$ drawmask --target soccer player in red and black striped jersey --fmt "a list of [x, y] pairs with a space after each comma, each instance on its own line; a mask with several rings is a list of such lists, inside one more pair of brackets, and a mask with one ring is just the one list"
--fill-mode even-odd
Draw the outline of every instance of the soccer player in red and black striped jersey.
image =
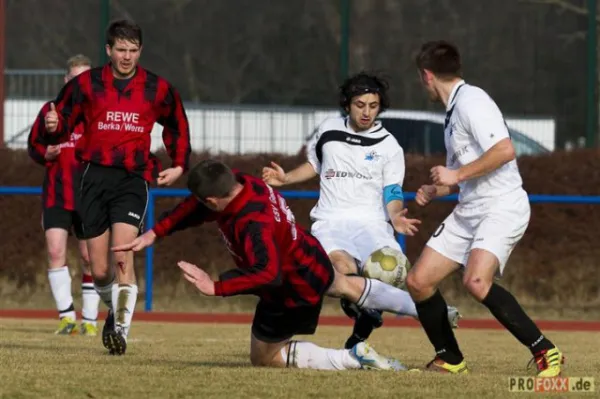
[[[116, 245], [129, 242], [138, 236], [146, 213], [149, 184], [155, 181], [160, 185], [169, 186], [186, 171], [191, 151], [188, 120], [179, 93], [169, 82], [138, 65], [142, 47], [142, 31], [138, 25], [128, 20], [121, 20], [111, 23], [107, 30], [106, 51], [110, 61], [106, 66], [85, 72], [65, 85], [44, 118], [48, 140], [67, 141], [70, 132], [81, 121], [84, 125], [83, 143], [77, 147], [77, 156], [84, 164], [80, 185], [78, 209], [82, 218], [83, 234], [88, 246], [95, 286], [102, 299], [114, 311], [110, 312], [102, 332], [104, 346], [112, 353], [123, 354], [126, 348], [126, 339], [132, 319], [138, 291], [133, 264], [133, 253], [117, 253], [114, 257], [118, 286], [113, 290], [114, 273], [108, 262], [109, 239]], [[151, 152], [151, 131], [156, 122], [163, 126], [163, 141], [173, 164], [161, 172], [159, 161]]]
[[[33, 160], [46, 168], [42, 197], [42, 224], [45, 234], [49, 263], [48, 274], [50, 286], [58, 310], [60, 322], [56, 333], [68, 335], [77, 333], [79, 329], [76, 323], [76, 314], [74, 309], [69, 268], [66, 263], [67, 243], [69, 233], [73, 231], [78, 240], [82, 263], [82, 317], [81, 334], [92, 336], [97, 334], [96, 322], [98, 314], [99, 297], [93, 286], [86, 243], [82, 239], [81, 222], [75, 208], [75, 197], [77, 192], [81, 163], [75, 158], [75, 148], [83, 133], [83, 124], [76, 125], [68, 141], [59, 145], [47, 145], [43, 139], [44, 117], [50, 107], [49, 101], [41, 109], [33, 125], [28, 138], [28, 153]], [[65, 83], [91, 68], [91, 60], [87, 57], [81, 54], [71, 57], [67, 62], [67, 72], [65, 78]]]
[[325, 251], [317, 239], [295, 222], [294, 215], [281, 195], [260, 179], [240, 172], [233, 171], [220, 161], [206, 160], [192, 168], [188, 177], [188, 187], [192, 194], [158, 221], [156, 226], [127, 245], [112, 249], [116, 251], [140, 250], [154, 243], [157, 238], [204, 222], [215, 221], [238, 268], [223, 272], [215, 282], [203, 270], [187, 262], [178, 262], [186, 278], [205, 295], [229, 296], [247, 294], [257, 295], [260, 299], [257, 306], [252, 327], [250, 359], [257, 366], [313, 368], [334, 370], [365, 368], [404, 370], [404, 366], [397, 361], [380, 356], [363, 341], [348, 349], [325, 349], [308, 342], [291, 341], [293, 336], [299, 334], [313, 334], [316, 329], [324, 296], [343, 297], [363, 308], [379, 309], [397, 313], [403, 291], [382, 282], [357, 276], [346, 276], [335, 271]]

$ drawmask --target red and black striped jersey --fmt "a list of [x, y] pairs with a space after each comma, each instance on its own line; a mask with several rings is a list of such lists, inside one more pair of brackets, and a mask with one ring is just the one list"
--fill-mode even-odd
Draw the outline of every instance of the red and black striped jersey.
[[213, 212], [191, 195], [161, 218], [153, 229], [158, 237], [209, 221], [216, 221], [228, 249], [236, 263], [237, 268], [222, 273], [215, 283], [215, 294], [222, 296], [245, 294], [253, 294], [268, 302], [273, 302], [288, 308], [314, 305], [320, 302], [334, 279], [333, 267], [320, 243], [304, 229], [295, 222], [294, 216], [283, 197], [260, 179], [236, 171], [236, 177], [244, 187], [223, 212]]
[[151, 132], [155, 123], [163, 125], [162, 139], [172, 162], [172, 166], [180, 166], [187, 172], [191, 150], [189, 126], [186, 113], [178, 91], [164, 79], [139, 66], [132, 78], [125, 81], [114, 78], [110, 63], [102, 67], [94, 68], [80, 74], [65, 85], [54, 102], [59, 116], [59, 124], [55, 133], [46, 132], [49, 143], [68, 141], [70, 133], [78, 123], [84, 123], [84, 143], [77, 148], [76, 155], [80, 160], [101, 165], [119, 167], [140, 175], [151, 183], [157, 176], [161, 168], [158, 158], [151, 153]]
[[83, 134], [83, 125], [79, 123], [71, 134], [69, 141], [60, 144], [60, 153], [56, 159], [48, 162], [45, 158], [47, 146], [43, 138], [43, 134], [45, 130], [44, 123], [44, 116], [50, 108], [50, 104], [48, 101], [41, 109], [35, 121], [32, 126], [28, 139], [28, 152], [30, 157], [36, 162], [46, 167], [45, 175], [42, 194], [43, 206], [46, 208], [58, 207], [71, 211], [75, 210], [75, 196], [78, 188], [81, 169], [81, 162], [76, 159], [75, 154], [75, 147], [80, 143], [80, 139]]

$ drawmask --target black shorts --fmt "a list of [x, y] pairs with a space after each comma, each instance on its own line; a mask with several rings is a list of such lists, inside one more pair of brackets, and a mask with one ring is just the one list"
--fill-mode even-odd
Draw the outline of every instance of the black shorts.
[[143, 178], [124, 169], [104, 166], [89, 163], [85, 167], [81, 177], [80, 188], [77, 198], [77, 208], [82, 220], [84, 238], [88, 239], [100, 236], [115, 223], [125, 223], [137, 227], [141, 232], [148, 203], [148, 184]]
[[252, 334], [261, 341], [269, 343], [273, 343], [285, 341], [296, 335], [310, 335], [315, 333], [318, 323], [322, 306], [322, 302], [314, 306], [307, 306], [295, 308], [285, 308], [271, 303], [267, 303], [262, 300], [258, 303], [255, 313], [252, 326]]
[[52, 207], [50, 208], [44, 208], [42, 215], [42, 226], [45, 231], [54, 228], [59, 228], [68, 231], [70, 235], [73, 232], [78, 239], [82, 239], [83, 237], [82, 225], [81, 220], [77, 212], [58, 207]]

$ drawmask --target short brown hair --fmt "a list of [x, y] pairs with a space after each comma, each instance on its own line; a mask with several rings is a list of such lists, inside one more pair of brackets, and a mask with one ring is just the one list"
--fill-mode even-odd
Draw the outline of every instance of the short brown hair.
[[461, 58], [457, 47], [446, 41], [440, 40], [438, 41], [431, 41], [422, 45], [420, 51], [416, 57], [416, 64], [419, 71], [428, 70], [435, 74], [437, 77], [448, 78], [461, 77]]
[[188, 176], [187, 186], [191, 193], [197, 197], [203, 200], [210, 197], [221, 198], [227, 197], [233, 189], [236, 183], [236, 178], [232, 170], [225, 164], [216, 160], [208, 159], [200, 162], [191, 169]]
[[134, 22], [130, 20], [122, 19], [124, 20], [117, 20], [112, 22], [107, 29], [106, 34], [106, 42], [111, 48], [115, 43], [119, 39], [132, 42], [142, 46], [142, 31], [140, 26]]
[[87, 66], [91, 67], [92, 65], [90, 58], [82, 54], [78, 54], [69, 58], [66, 63], [67, 71], [70, 71], [72, 68], [82, 66]]

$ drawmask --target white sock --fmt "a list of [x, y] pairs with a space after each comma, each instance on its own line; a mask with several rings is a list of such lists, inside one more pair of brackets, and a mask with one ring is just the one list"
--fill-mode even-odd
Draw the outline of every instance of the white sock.
[[51, 289], [59, 314], [59, 318], [69, 317], [75, 320], [76, 316], [73, 304], [73, 300], [71, 288], [71, 278], [68, 266], [64, 266], [62, 267], [48, 270], [48, 276]]
[[138, 289], [137, 285], [133, 284], [119, 284], [117, 289], [116, 287], [112, 293], [116, 292], [116, 295], [113, 294], [113, 306], [115, 314], [115, 324], [124, 328], [125, 334], [127, 336], [129, 332], [137, 299]]
[[105, 305], [110, 309], [114, 311], [113, 306], [113, 281], [103, 286], [100, 286], [94, 283], [94, 287], [100, 298]]
[[407, 316], [417, 317], [416, 306], [409, 293], [403, 290], [377, 280], [366, 278], [365, 289], [358, 302], [357, 305], [361, 307], [391, 312], [396, 314], [409, 315]]
[[89, 323], [95, 326], [97, 324], [98, 312], [100, 297], [94, 287], [93, 281], [90, 276], [84, 274], [82, 281], [82, 318], [85, 323]]
[[[361, 369], [360, 363], [350, 354], [350, 350], [342, 349], [330, 349], [320, 347], [310, 342], [300, 341], [292, 341], [282, 349], [281, 353], [288, 367], [292, 367], [323, 370], [336, 370]], [[287, 352], [289, 349], [289, 355]]]

